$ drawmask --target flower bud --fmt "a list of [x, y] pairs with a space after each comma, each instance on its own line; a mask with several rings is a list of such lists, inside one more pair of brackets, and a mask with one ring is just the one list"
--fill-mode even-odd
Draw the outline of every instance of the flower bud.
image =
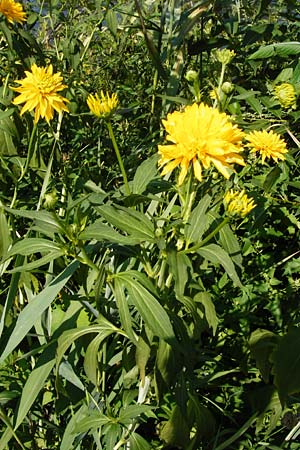
[[218, 61], [222, 64], [225, 65], [229, 64], [234, 57], [235, 56], [235, 52], [233, 50], [225, 49], [219, 49], [215, 51], [215, 56]]
[[234, 85], [230, 82], [224, 82], [221, 87], [221, 89], [226, 95], [227, 93], [227, 95], [232, 93], [234, 89]]
[[43, 200], [43, 204], [44, 208], [49, 209], [53, 209], [57, 203], [58, 199], [57, 193], [56, 190], [54, 190], [50, 192], [45, 194]]
[[296, 107], [296, 94], [294, 86], [290, 83], [284, 83], [277, 85], [274, 89], [274, 94], [283, 108], [287, 108], [287, 109], [291, 108], [295, 109]]
[[188, 70], [185, 76], [185, 77], [187, 81], [192, 83], [196, 80], [198, 79], [198, 73], [196, 71], [192, 70]]

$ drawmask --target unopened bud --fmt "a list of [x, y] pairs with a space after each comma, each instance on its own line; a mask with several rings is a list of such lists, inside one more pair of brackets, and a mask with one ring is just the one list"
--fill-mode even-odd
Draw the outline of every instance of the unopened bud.
[[232, 93], [234, 89], [234, 85], [230, 82], [224, 82], [221, 87], [222, 91], [226, 94], [228, 95], [228, 94]]
[[196, 71], [192, 70], [188, 70], [185, 76], [185, 77], [187, 81], [192, 83], [196, 80], [198, 79], [198, 73]]

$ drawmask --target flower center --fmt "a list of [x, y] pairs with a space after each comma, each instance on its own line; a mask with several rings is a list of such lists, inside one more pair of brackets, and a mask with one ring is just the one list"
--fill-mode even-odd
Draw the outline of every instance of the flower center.
[[42, 95], [51, 93], [53, 89], [53, 84], [51, 81], [51, 77], [45, 76], [43, 79], [37, 80], [37, 88], [40, 92]]

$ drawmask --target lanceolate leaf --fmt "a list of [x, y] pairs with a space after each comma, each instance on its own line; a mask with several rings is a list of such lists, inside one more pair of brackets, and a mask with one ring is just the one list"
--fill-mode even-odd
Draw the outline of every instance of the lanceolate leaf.
[[31, 262], [32, 263], [23, 264], [22, 266], [18, 266], [11, 270], [7, 271], [9, 273], [22, 272], [26, 271], [30, 271], [46, 264], [63, 255], [63, 251], [52, 251], [43, 257]]
[[230, 278], [234, 281], [237, 286], [242, 287], [241, 282], [237, 274], [233, 263], [230, 257], [227, 252], [219, 246], [215, 244], [210, 244], [203, 247], [196, 251], [203, 257], [213, 263], [217, 263], [221, 264], [227, 273]]
[[248, 58], [250, 59], [263, 59], [272, 57], [277, 56], [286, 57], [290, 55], [296, 55], [300, 53], [300, 42], [281, 42], [283, 43], [278, 43], [262, 46]]
[[206, 230], [208, 222], [208, 219], [206, 215], [207, 210], [211, 200], [211, 196], [207, 194], [200, 200], [198, 205], [194, 208], [190, 216], [189, 222], [186, 226], [185, 231], [185, 236], [188, 243], [197, 242], [201, 241], [203, 234]]
[[157, 173], [157, 166], [158, 156], [154, 155], [143, 162], [137, 169], [132, 183], [132, 194], [142, 194], [146, 190], [147, 186], [155, 177]]
[[[65, 331], [58, 340], [57, 357], [56, 361], [57, 371], [61, 360], [66, 351], [74, 341], [87, 334], [92, 333], [96, 333], [103, 338], [101, 339], [99, 336], [99, 343], [112, 333], [118, 333], [127, 336], [124, 332], [115, 326], [102, 316], [97, 319], [98, 324], [93, 325], [85, 327], [77, 328]], [[86, 363], [89, 364], [89, 361]]]
[[170, 343], [175, 344], [176, 340], [172, 326], [168, 315], [166, 311], [155, 297], [143, 286], [140, 283], [126, 272], [122, 272], [113, 276], [121, 279], [133, 303], [145, 322], [153, 332], [156, 335]]
[[68, 267], [55, 278], [53, 279], [51, 283], [30, 302], [20, 313], [14, 329], [0, 358], [0, 363], [4, 361], [7, 356], [14, 350], [34, 325], [36, 321], [48, 307], [68, 281], [80, 264], [78, 261], [73, 261]]
[[125, 295], [123, 285], [120, 279], [116, 277], [114, 280], [113, 290], [114, 292], [122, 326], [130, 339], [135, 343], [137, 342], [137, 338], [133, 330], [132, 325], [132, 318], [130, 313], [128, 304], [127, 299]]
[[58, 252], [56, 251], [62, 252], [61, 246], [50, 240], [39, 238], [24, 238], [14, 244], [8, 253], [8, 257], [13, 256], [17, 254], [26, 255], [31, 255], [34, 253], [50, 252], [53, 251]]
[[274, 383], [278, 390], [281, 402], [284, 403], [288, 395], [300, 392], [300, 354], [299, 350], [300, 342], [300, 328], [291, 328], [287, 334], [279, 339], [278, 345], [274, 352], [272, 357], [274, 365], [273, 370], [275, 376], [274, 379]]
[[38, 360], [33, 371], [30, 374], [27, 380], [25, 385], [22, 390], [22, 394], [15, 423], [15, 430], [20, 425], [27, 414], [30, 408], [38, 395], [40, 391], [44, 386], [46, 380], [55, 364], [55, 357], [56, 343], [53, 343], [47, 348], [45, 350]]
[[102, 242], [109, 241], [107, 242], [116, 243], [122, 245], [137, 245], [142, 240], [133, 236], [126, 236], [121, 234], [114, 229], [110, 225], [105, 224], [101, 221], [96, 221], [85, 229], [80, 235], [79, 239], [83, 240], [92, 239]]
[[107, 222], [115, 226], [121, 230], [129, 234], [130, 236], [139, 240], [154, 241], [154, 226], [152, 222], [147, 218], [145, 214], [139, 212], [129, 208], [119, 206], [117, 207], [110, 205], [105, 205], [97, 207], [97, 211], [107, 220]]

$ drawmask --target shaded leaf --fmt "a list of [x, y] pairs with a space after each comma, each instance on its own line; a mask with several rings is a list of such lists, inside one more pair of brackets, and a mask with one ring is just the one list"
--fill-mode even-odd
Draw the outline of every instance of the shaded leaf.
[[209, 244], [197, 250], [197, 252], [204, 258], [208, 260], [213, 263], [217, 263], [221, 264], [228, 275], [234, 282], [237, 286], [242, 287], [242, 284], [238, 276], [231, 258], [226, 251], [219, 246], [215, 244]]
[[210, 328], [212, 328], [213, 334], [215, 335], [219, 320], [218, 319], [213, 301], [211, 300], [211, 296], [209, 292], [199, 292], [194, 298], [195, 302], [200, 302], [204, 307], [206, 320]]
[[300, 339], [300, 329], [294, 327], [289, 330], [287, 334], [279, 339], [278, 344], [272, 356], [273, 363], [274, 383], [278, 390], [281, 402], [284, 403], [288, 395], [300, 392], [300, 355], [299, 351]]
[[276, 345], [278, 340], [278, 336], [268, 330], [258, 329], [251, 333], [249, 341], [250, 355], [255, 359], [257, 367], [262, 375], [263, 379], [266, 383], [269, 381], [269, 377], [271, 368], [270, 356], [274, 349]]

